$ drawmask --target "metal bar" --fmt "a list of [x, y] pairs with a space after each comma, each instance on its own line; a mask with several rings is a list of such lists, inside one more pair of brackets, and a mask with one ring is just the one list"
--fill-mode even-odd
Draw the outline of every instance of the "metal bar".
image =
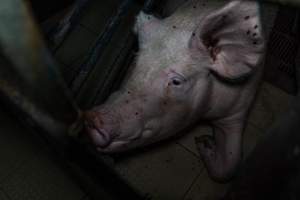
[[54, 52], [59, 48], [65, 39], [68, 35], [74, 28], [79, 22], [81, 16], [89, 1], [91, 0], [76, 0], [76, 1], [73, 6], [73, 7], [61, 21], [59, 21], [57, 25], [55, 25], [53, 29], [51, 29], [47, 35], [52, 46]]
[[267, 2], [275, 3], [280, 4], [284, 6], [289, 6], [298, 7], [300, 6], [300, 2], [297, 0], [264, 0]]
[[[120, 85], [134, 58], [135, 53], [133, 53], [133, 49], [137, 42], [135, 37], [134, 37], [132, 33], [126, 37], [126, 41], [123, 45], [111, 66], [109, 66], [109, 70], [103, 79], [103, 82], [98, 87], [94, 97], [92, 98], [91, 99], [90, 103], [87, 103], [87, 106], [91, 107], [92, 106], [103, 103], [103, 102], [109, 95], [110, 94], [117, 89]], [[125, 54], [124, 56], [124, 52], [126, 52]]]
[[[2, 0], [0, 8], [0, 92], [14, 107], [10, 110], [17, 111], [22, 116], [26, 115], [37, 129], [37, 134], [43, 138], [47, 137], [47, 143], [51, 145], [51, 149], [56, 150], [54, 155], [59, 162], [80, 184], [87, 191], [92, 192], [94, 199], [99, 199], [103, 198], [103, 193], [97, 191], [101, 190], [108, 191], [114, 199], [120, 199], [122, 198], [135, 200], [142, 199], [111, 167], [106, 164], [101, 156], [91, 153], [88, 147], [75, 138], [70, 137], [66, 137], [71, 125], [76, 121], [79, 113], [78, 109], [72, 101], [56, 68], [56, 64], [46, 48], [34, 24], [26, 6], [22, 0]], [[82, 169], [86, 171], [82, 174], [87, 174], [89, 178], [92, 178], [94, 187], [90, 188], [83, 182], [84, 178], [80, 177], [76, 172], [81, 172]]]
[[57, 65], [45, 45], [34, 23], [26, 5], [22, 0], [2, 0], [0, 10], [0, 42], [2, 53], [5, 57], [1, 60], [7, 65], [0, 68], [0, 90], [18, 107], [29, 116], [41, 127], [55, 138], [61, 141], [64, 137], [63, 133], [67, 133], [71, 125], [77, 120], [79, 111], [72, 100], [57, 69]]
[[116, 15], [110, 19], [108, 24], [105, 28], [105, 29], [104, 33], [99, 35], [95, 42], [93, 46], [90, 50], [87, 56], [87, 57], [83, 63], [79, 68], [75, 77], [72, 81], [71, 84], [71, 88], [75, 95], [76, 96], [77, 96], [79, 91], [82, 86], [83, 83], [87, 78], [89, 74], [94, 68], [98, 60], [101, 56], [107, 44], [108, 44], [117, 28], [120, 23], [122, 18], [127, 12], [129, 8], [134, 1], [132, 0], [123, 0], [119, 8]]
[[143, 7], [143, 12], [147, 13], [145, 14], [150, 14], [153, 10], [155, 2], [155, 0], [146, 0]]

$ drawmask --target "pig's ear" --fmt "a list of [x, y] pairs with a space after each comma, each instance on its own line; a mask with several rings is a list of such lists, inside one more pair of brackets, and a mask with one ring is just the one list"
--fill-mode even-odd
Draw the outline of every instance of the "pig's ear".
[[192, 49], [207, 54], [211, 60], [210, 70], [216, 75], [225, 81], [238, 82], [243, 80], [251, 75], [255, 70], [255, 68], [263, 54], [264, 46], [264, 41], [261, 30], [261, 26], [259, 16], [259, 7], [257, 3], [252, 1], [232, 1], [224, 7], [212, 13], [203, 19], [193, 35], [192, 35], [190, 43]]
[[134, 27], [134, 32], [139, 35], [138, 36], [141, 43], [145, 42], [148, 39], [152, 38], [158, 30], [160, 25], [161, 20], [157, 18], [152, 15], [145, 14], [144, 12], [140, 12], [136, 18], [136, 21]]

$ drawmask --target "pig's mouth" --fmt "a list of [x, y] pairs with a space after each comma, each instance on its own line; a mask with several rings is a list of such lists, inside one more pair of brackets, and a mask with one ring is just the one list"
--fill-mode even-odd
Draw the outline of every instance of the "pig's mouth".
[[90, 129], [88, 130], [88, 134], [92, 142], [96, 147], [99, 152], [106, 153], [111, 153], [120, 151], [124, 150], [129, 142], [130, 141], [123, 140], [125, 141], [119, 140], [117, 140], [111, 136], [108, 132], [103, 129], [99, 129], [95, 128], [94, 129]]
[[118, 134], [116, 134], [104, 128], [102, 123], [99, 123], [99, 116], [98, 118], [93, 115], [95, 114], [91, 112], [86, 114], [85, 125], [87, 135], [89, 139], [95, 146], [99, 152], [106, 153], [111, 153], [121, 151], [126, 148], [126, 147], [129, 142], [130, 141], [122, 140], [118, 140]]
[[88, 135], [91, 141], [96, 147], [99, 152], [105, 153], [109, 153], [120, 152], [125, 150], [128, 148], [128, 144], [132, 142], [134, 140], [138, 140], [136, 139], [121, 139], [117, 137], [113, 137], [110, 133], [103, 129], [100, 129], [95, 127], [93, 128], [88, 128]]
[[96, 147], [99, 152], [106, 153], [113, 153], [126, 151], [136, 147], [151, 139], [154, 133], [159, 132], [153, 126], [153, 124], [146, 123], [146, 125], [141, 127], [136, 130], [132, 130], [129, 135], [129, 130], [125, 129], [128, 132], [121, 131], [120, 125], [118, 124], [116, 119], [112, 120], [111, 121], [112, 117], [109, 117], [110, 121], [108, 122], [116, 122], [114, 123], [109, 123], [105, 124], [104, 122], [108, 120], [108, 116], [104, 119], [103, 114], [102, 116], [95, 112], [85, 112], [85, 126], [87, 135], [90, 142]]

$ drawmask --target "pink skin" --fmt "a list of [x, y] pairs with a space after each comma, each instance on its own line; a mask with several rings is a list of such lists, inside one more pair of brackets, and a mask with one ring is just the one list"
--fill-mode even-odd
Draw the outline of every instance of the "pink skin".
[[[175, 102], [182, 99], [172, 99], [174, 90], [170, 90], [172, 78], [174, 78], [174, 74], [177, 76], [176, 72], [172, 69], [169, 71], [161, 71], [160, 74], [155, 82], [159, 83], [165, 81], [162, 89], [159, 84], [157, 88], [154, 83], [151, 88], [141, 90], [144, 92], [135, 92], [132, 90], [126, 90], [124, 89], [116, 92], [117, 99], [114, 101], [107, 100], [109, 102], [86, 113], [86, 121], [88, 133], [99, 150], [103, 152], [117, 152], [122, 151], [146, 144], [154, 142], [173, 134], [173, 131], [178, 132], [176, 126], [170, 127], [168, 123], [173, 123], [177, 121], [181, 121], [183, 117], [188, 115], [188, 103], [185, 102], [181, 105]], [[174, 111], [174, 116], [170, 115], [170, 109]], [[163, 124], [158, 121], [165, 121], [167, 124]], [[180, 127], [184, 128], [186, 126], [182, 124]], [[161, 90], [162, 94], [158, 94]], [[152, 93], [152, 97], [148, 96]], [[156, 99], [153, 95], [157, 95]], [[112, 111], [112, 106], [115, 111]], [[113, 122], [109, 119], [114, 119]]]
[[[139, 37], [140, 51], [136, 59], [136, 66], [129, 74], [121, 89], [113, 94], [105, 103], [85, 113], [87, 131], [92, 141], [100, 152], [108, 153], [119, 152], [150, 144], [176, 135], [186, 128], [196, 124], [202, 119], [209, 120], [214, 130], [214, 136], [206, 136], [196, 139], [199, 151], [210, 175], [216, 180], [223, 181], [232, 177], [241, 160], [242, 134], [248, 110], [254, 98], [256, 89], [260, 79], [262, 68], [257, 66], [263, 54], [264, 44], [258, 14], [258, 7], [255, 2], [237, 1], [228, 4], [221, 8], [208, 8], [202, 11], [195, 9], [193, 5], [196, 1], [191, 1], [173, 15], [161, 21], [151, 16], [141, 13], [137, 18], [135, 29]], [[248, 34], [250, 30], [256, 34]]]

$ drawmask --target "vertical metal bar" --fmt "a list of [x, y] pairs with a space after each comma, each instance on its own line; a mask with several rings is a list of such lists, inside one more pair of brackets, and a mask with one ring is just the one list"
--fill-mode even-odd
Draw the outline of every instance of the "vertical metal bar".
[[110, 19], [108, 24], [105, 28], [105, 29], [104, 33], [98, 36], [95, 43], [88, 53], [88, 55], [83, 63], [79, 68], [75, 77], [72, 81], [71, 84], [71, 88], [75, 95], [77, 96], [78, 92], [82, 86], [83, 83], [87, 78], [90, 72], [92, 71], [96, 64], [98, 60], [101, 56], [107, 44], [108, 44], [117, 28], [120, 23], [122, 18], [127, 12], [129, 8], [132, 4], [134, 0], [123, 0], [119, 8], [116, 15]]
[[[89, 177], [93, 179], [94, 189], [86, 188], [85, 184], [80, 184], [88, 191], [93, 190], [95, 199], [99, 199], [104, 194], [97, 192], [100, 187], [111, 194], [115, 199], [142, 199], [142, 197], [131, 187], [109, 166], [103, 161], [102, 157], [97, 154], [92, 154], [90, 149], [84, 144], [75, 138], [65, 138], [66, 134], [77, 120], [80, 117], [78, 109], [70, 97], [62, 79], [57, 70], [57, 65], [45, 45], [33, 21], [28, 9], [23, 0], [2, 0], [0, 4], [0, 93], [7, 99], [24, 114], [46, 133], [53, 138], [55, 138], [57, 143], [61, 143], [62, 152], [57, 152], [56, 158], [58, 159], [61, 165], [68, 169], [77, 180], [85, 180], [76, 174], [78, 167], [84, 170]], [[75, 162], [76, 167], [72, 166]], [[55, 148], [57, 151], [61, 148]]]
[[143, 12], [148, 13], [146, 14], [150, 14], [153, 10], [154, 4], [155, 4], [155, 0], [146, 0], [143, 7]]
[[49, 39], [52, 45], [53, 51], [55, 51], [60, 47], [64, 40], [77, 24], [78, 24], [83, 11], [86, 7], [89, 1], [91, 0], [76, 0], [72, 8], [62, 20], [58, 22], [58, 23], [53, 29], [49, 31], [48, 36]]
[[23, 0], [2, 0], [0, 10], [0, 44], [3, 56], [1, 61], [3, 66], [0, 69], [0, 91], [14, 104], [31, 118], [36, 124], [55, 138], [63, 142], [64, 138], [70, 127], [78, 118], [79, 111], [72, 100], [57, 69], [57, 65], [45, 45], [26, 5]]

